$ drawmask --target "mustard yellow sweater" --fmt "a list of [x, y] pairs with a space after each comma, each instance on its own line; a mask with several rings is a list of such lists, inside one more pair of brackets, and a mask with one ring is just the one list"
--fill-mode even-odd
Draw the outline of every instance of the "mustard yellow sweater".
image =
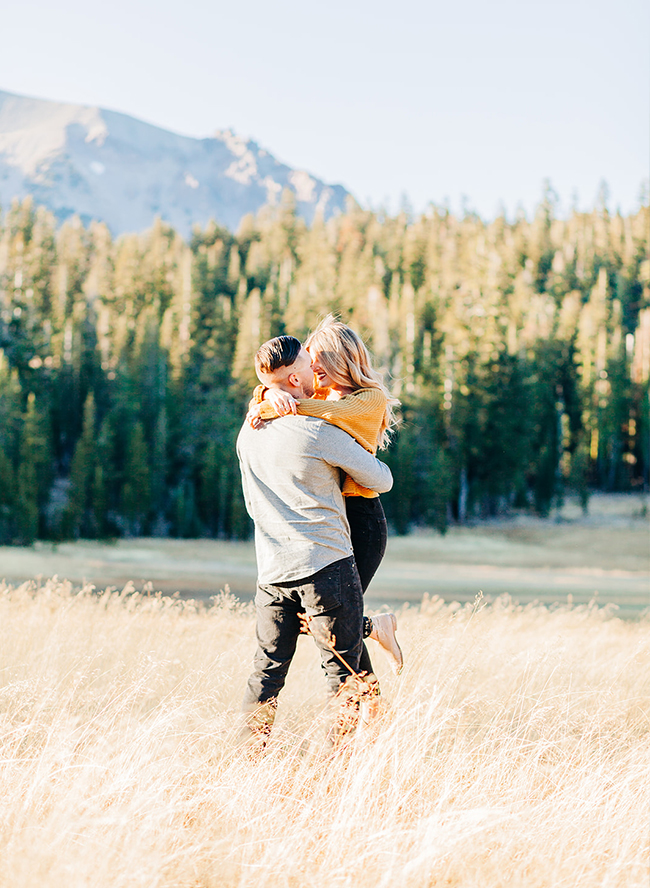
[[[298, 400], [297, 413], [304, 415], [319, 417], [337, 426], [352, 436], [368, 451], [375, 454], [377, 450], [379, 434], [386, 407], [386, 398], [380, 390], [372, 388], [364, 388], [356, 391], [337, 400], [324, 400], [316, 398]], [[368, 498], [378, 497], [377, 493], [358, 484], [347, 475], [342, 490], [344, 496], [362, 496]], [[277, 418], [278, 414], [268, 401], [263, 401], [265, 387], [259, 386], [255, 389], [254, 398], [261, 406], [261, 418], [265, 420]]]

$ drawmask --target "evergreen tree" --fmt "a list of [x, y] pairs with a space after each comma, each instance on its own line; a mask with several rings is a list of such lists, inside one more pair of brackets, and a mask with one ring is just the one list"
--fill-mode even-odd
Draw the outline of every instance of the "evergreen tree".
[[127, 448], [125, 466], [125, 481], [122, 491], [122, 513], [124, 517], [128, 534], [137, 536], [144, 532], [147, 522], [151, 499], [151, 474], [149, 466], [149, 455], [142, 423], [138, 420], [132, 428]]
[[15, 542], [16, 532], [17, 481], [14, 466], [4, 451], [0, 446], [0, 545], [6, 545]]
[[65, 530], [74, 537], [93, 537], [97, 535], [97, 527], [94, 519], [93, 498], [93, 485], [95, 480], [96, 462], [95, 442], [96, 432], [96, 421], [94, 395], [90, 393], [86, 398], [81, 436], [77, 442], [71, 464], [69, 504], [65, 518]]

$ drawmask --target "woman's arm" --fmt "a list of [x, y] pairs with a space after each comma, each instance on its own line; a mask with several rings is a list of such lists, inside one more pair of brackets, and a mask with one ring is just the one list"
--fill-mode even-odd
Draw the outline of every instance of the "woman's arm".
[[[338, 400], [300, 399], [297, 403], [297, 413], [321, 418], [345, 431], [357, 440], [366, 450], [375, 453], [377, 449], [378, 437], [386, 406], [386, 399], [382, 392], [376, 389], [362, 389]], [[259, 404], [259, 415], [262, 420], [278, 418], [279, 414], [267, 400]]]

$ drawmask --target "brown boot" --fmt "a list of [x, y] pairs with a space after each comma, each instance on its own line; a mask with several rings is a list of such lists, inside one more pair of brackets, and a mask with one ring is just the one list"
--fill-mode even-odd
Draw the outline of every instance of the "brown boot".
[[375, 724], [381, 713], [382, 709], [382, 700], [378, 679], [372, 674], [365, 676], [367, 687], [361, 695], [359, 701], [359, 716], [356, 734], [360, 736], [367, 734], [370, 728]]
[[244, 711], [244, 722], [237, 737], [237, 745], [253, 753], [261, 752], [266, 746], [274, 721], [277, 708], [277, 700], [273, 699], [259, 704], [255, 709]]

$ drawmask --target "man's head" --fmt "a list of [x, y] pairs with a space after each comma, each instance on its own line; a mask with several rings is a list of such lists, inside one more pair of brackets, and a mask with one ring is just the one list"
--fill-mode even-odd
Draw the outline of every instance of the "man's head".
[[270, 388], [277, 388], [287, 392], [297, 398], [311, 397], [314, 391], [313, 382], [313, 373], [311, 369], [311, 358], [298, 339], [291, 336], [279, 336], [264, 343], [258, 351], [255, 357], [255, 367], [257, 375], [261, 383]]

